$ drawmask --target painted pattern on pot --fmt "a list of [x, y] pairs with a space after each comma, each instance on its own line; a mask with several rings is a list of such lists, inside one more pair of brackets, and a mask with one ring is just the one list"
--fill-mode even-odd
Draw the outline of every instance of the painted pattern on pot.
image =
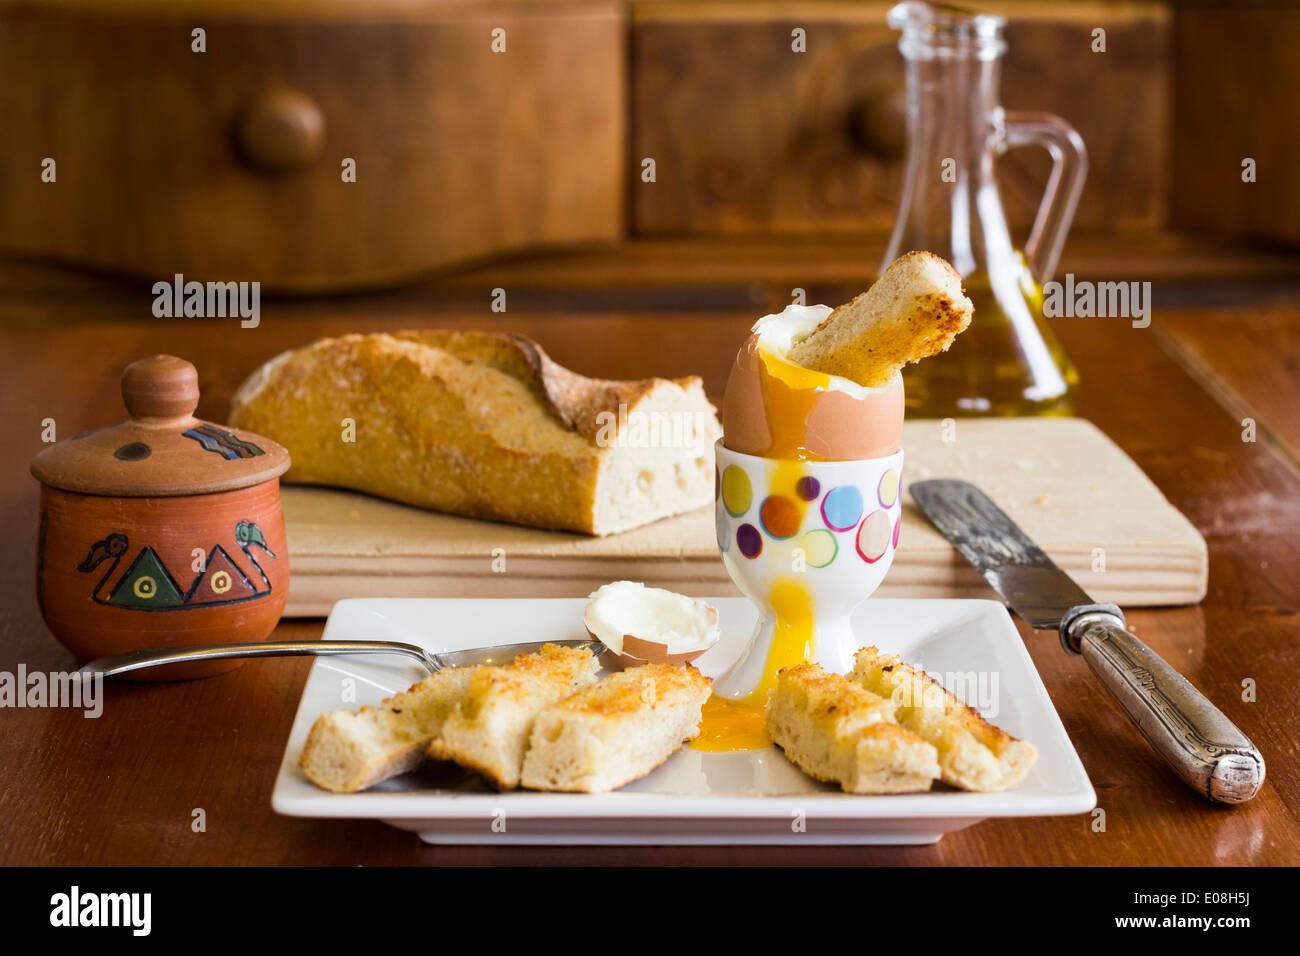
[[256, 547], [272, 560], [277, 557], [267, 544], [261, 528], [253, 522], [242, 519], [235, 528], [235, 539], [251, 573], [234, 560], [221, 544], [212, 545], [191, 584], [183, 592], [176, 579], [151, 545], [141, 548], [130, 561], [124, 573], [110, 586], [130, 549], [128, 535], [116, 531], [93, 544], [84, 560], [76, 566], [78, 571], [90, 573], [111, 561], [91, 592], [91, 598], [97, 603], [144, 611], [173, 611], [205, 606], [234, 604], [266, 597], [273, 592], [271, 580], [251, 550]]

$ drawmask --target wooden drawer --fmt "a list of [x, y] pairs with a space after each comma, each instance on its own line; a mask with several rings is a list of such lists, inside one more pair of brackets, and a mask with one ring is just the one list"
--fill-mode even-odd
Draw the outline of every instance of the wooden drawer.
[[[624, 232], [625, 32], [623, 7], [613, 0], [557, 3], [323, 4], [188, 4], [185, 15], [153, 2], [132, 8], [63, 4], [42, 10], [18, 3], [0, 9], [0, 58], [7, 78], [0, 91], [7, 140], [0, 154], [0, 246], [161, 280], [179, 271], [194, 279], [259, 280], [268, 288], [325, 289], [374, 286], [511, 250], [615, 238]], [[191, 52], [192, 27], [206, 29], [206, 53]], [[41, 183], [42, 160], [55, 159], [56, 183]], [[492, 52], [492, 29], [505, 29], [506, 53]], [[356, 183], [342, 181], [343, 159], [356, 161]]]

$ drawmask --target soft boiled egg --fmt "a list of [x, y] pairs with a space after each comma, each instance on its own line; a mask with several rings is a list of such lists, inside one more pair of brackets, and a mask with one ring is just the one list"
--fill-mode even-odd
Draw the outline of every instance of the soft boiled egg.
[[725, 447], [764, 458], [802, 460], [851, 460], [885, 457], [898, 451], [904, 414], [904, 395], [901, 374], [896, 373], [885, 387], [869, 388], [840, 377], [798, 366], [784, 358], [790, 349], [813, 332], [832, 312], [828, 306], [789, 306], [781, 312], [760, 319], [737, 354], [724, 394], [722, 414]]

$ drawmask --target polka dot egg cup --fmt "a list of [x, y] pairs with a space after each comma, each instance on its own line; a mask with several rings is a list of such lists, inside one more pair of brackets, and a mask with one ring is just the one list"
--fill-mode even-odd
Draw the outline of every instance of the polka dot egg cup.
[[734, 666], [715, 681], [715, 692], [735, 699], [751, 694], [760, 682], [779, 623], [789, 628], [793, 621], [778, 622], [778, 603], [786, 617], [811, 615], [812, 659], [832, 672], [847, 673], [858, 645], [848, 624], [851, 612], [877, 589], [891, 566], [899, 541], [901, 522], [900, 484], [903, 454], [855, 461], [791, 461], [762, 458], [729, 450], [719, 441], [716, 446], [715, 516], [718, 542], [729, 576], [760, 611], [759, 622], [748, 647]]

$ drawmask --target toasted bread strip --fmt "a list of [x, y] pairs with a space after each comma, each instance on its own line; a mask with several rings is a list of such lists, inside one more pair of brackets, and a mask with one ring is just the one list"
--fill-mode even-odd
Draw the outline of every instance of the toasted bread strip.
[[867, 690], [890, 700], [894, 707], [894, 715], [899, 724], [928, 741], [937, 748], [941, 777], [945, 783], [968, 790], [987, 792], [1004, 790], [1019, 785], [1036, 760], [1037, 751], [1033, 744], [1013, 737], [990, 723], [923, 672], [902, 661], [896, 656], [882, 654], [876, 647], [866, 647], [858, 651], [850, 678]]
[[848, 793], [898, 793], [928, 790], [940, 771], [935, 747], [893, 722], [891, 703], [871, 693], [842, 676], [827, 672], [817, 664], [803, 664], [781, 669], [767, 705], [766, 720], [769, 733], [790, 760], [805, 773], [819, 780], [838, 783]]
[[711, 681], [689, 666], [666, 664], [646, 664], [625, 670], [587, 687], [541, 713], [534, 723], [522, 773], [521, 785], [534, 789], [585, 792], [607, 792], [648, 774], [699, 733], [702, 709], [711, 692]]
[[358, 712], [339, 710], [323, 714], [315, 721], [299, 759], [299, 765], [307, 777], [322, 788], [339, 793], [356, 792], [389, 778], [414, 769], [424, 760], [427, 743], [440, 732], [444, 721], [467, 691], [474, 675], [484, 667], [446, 668], [415, 684], [411, 688], [384, 701], [377, 707], [364, 707]]
[[537, 653], [518, 656], [511, 664], [497, 668], [484, 668], [475, 674], [464, 697], [442, 726], [441, 731], [428, 745], [429, 756], [450, 760], [479, 773], [500, 789], [511, 789], [518, 785], [524, 756], [535, 718], [545, 709], [595, 681], [600, 664], [589, 650], [546, 644]]
[[894, 261], [870, 289], [834, 311], [813, 332], [787, 352], [787, 359], [799, 365], [848, 379], [866, 387], [885, 387], [903, 366], [948, 349], [955, 337], [969, 325], [974, 307], [963, 292], [960, 277], [944, 259], [927, 252], [910, 252]]

